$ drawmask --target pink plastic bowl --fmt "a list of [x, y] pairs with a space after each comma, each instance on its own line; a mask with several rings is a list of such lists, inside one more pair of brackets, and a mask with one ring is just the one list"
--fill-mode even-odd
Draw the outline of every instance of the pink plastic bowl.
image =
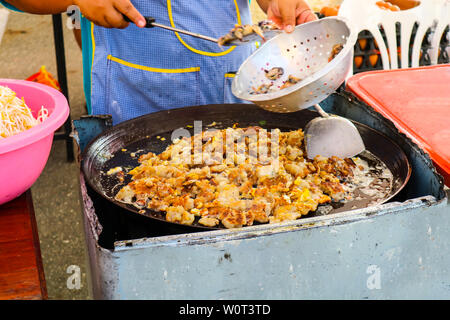
[[8, 87], [17, 93], [17, 97], [24, 98], [26, 104], [32, 110], [34, 117], [43, 105], [49, 112], [48, 118], [42, 123], [30, 129], [13, 136], [0, 140], [0, 205], [9, 201], [17, 197], [30, 188], [40, 175], [44, 168], [49, 156], [53, 140], [54, 133], [67, 119], [70, 111], [67, 100], [63, 94], [49, 86], [29, 81], [21, 80], [0, 79], [0, 85]]

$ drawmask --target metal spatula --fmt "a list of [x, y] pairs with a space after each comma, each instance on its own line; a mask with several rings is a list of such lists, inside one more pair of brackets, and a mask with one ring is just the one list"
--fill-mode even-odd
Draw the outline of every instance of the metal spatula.
[[326, 157], [336, 156], [340, 158], [346, 158], [355, 156], [365, 150], [365, 145], [356, 127], [350, 120], [334, 115], [328, 115], [317, 103], [314, 107], [321, 116], [310, 121], [305, 128], [305, 141], [307, 156], [308, 158], [312, 159], [318, 155]]
[[[235, 39], [221, 45], [223, 46], [229, 46], [244, 45], [252, 43], [263, 40], [266, 41], [284, 31], [280, 30], [263, 30], [264, 38], [265, 39], [261, 39], [261, 36], [255, 33], [244, 36], [242, 39]], [[149, 28], [156, 27], [165, 29], [173, 32], [177, 32], [204, 40], [212, 42], [219, 44], [219, 39], [188, 31], [161, 24], [155, 22], [155, 18], [151, 17], [145, 16], [146, 23], [145, 28]], [[129, 22], [132, 22], [128, 17], [124, 16], [124, 19]]]

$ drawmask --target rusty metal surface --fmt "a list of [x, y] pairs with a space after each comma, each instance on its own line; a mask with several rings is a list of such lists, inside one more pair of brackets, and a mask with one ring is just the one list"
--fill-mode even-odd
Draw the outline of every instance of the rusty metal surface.
[[431, 195], [403, 203], [389, 203], [376, 208], [358, 210], [337, 215], [332, 218], [316, 217], [269, 227], [262, 226], [245, 228], [241, 230], [225, 230], [116, 242], [114, 251], [101, 248], [93, 240], [91, 244], [95, 251], [98, 289], [95, 296], [104, 299], [365, 299], [385, 299], [450, 298], [450, 278], [445, 267], [450, 261], [450, 256], [442, 253], [449, 251], [448, 230], [450, 221], [441, 218], [450, 212], [447, 198], [437, 202]]
[[84, 115], [78, 120], [72, 120], [72, 131], [71, 135], [76, 141], [81, 153], [89, 142], [99, 134], [112, 126], [112, 117], [109, 115], [98, 115], [88, 116]]
[[345, 299], [450, 298], [450, 279], [444, 266], [450, 262], [448, 256], [440, 252], [448, 252], [449, 244], [447, 236], [448, 222], [442, 223], [442, 215], [448, 208], [445, 201], [425, 208], [416, 202], [405, 206], [400, 210], [386, 208], [383, 213], [349, 217], [308, 225], [283, 227], [238, 234], [206, 235], [193, 235], [137, 242], [135, 247], [119, 247], [113, 255], [117, 260], [119, 285], [112, 291], [114, 299]]

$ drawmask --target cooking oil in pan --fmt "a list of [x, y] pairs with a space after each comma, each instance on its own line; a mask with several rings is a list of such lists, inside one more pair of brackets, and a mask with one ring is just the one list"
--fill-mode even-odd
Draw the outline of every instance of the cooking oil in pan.
[[393, 190], [394, 176], [387, 166], [379, 159], [366, 149], [360, 154], [352, 159], [356, 166], [353, 171], [353, 176], [344, 183], [344, 188], [347, 194], [346, 200], [325, 205], [321, 205], [313, 215], [326, 215], [326, 214], [346, 211], [354, 209], [372, 206], [385, 202]]

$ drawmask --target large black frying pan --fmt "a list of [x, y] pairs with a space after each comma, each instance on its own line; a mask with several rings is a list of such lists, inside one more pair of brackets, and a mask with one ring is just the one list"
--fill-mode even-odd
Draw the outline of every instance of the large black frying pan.
[[[319, 116], [316, 112], [305, 110], [294, 113], [272, 113], [250, 104], [226, 104], [222, 105], [209, 105], [175, 109], [153, 113], [121, 123], [107, 130], [95, 138], [85, 149], [82, 156], [82, 169], [87, 183], [95, 192], [115, 205], [125, 209], [131, 214], [138, 215], [166, 222], [164, 213], [148, 210], [144, 213], [140, 213], [138, 208], [115, 200], [114, 196], [124, 184], [130, 181], [129, 175], [121, 185], [115, 175], [106, 175], [107, 170], [118, 166], [129, 169], [139, 166], [138, 156], [148, 152], [161, 153], [171, 142], [171, 135], [175, 129], [184, 128], [193, 132], [194, 121], [202, 121], [203, 130], [209, 129], [208, 125], [215, 122], [214, 128], [220, 129], [230, 127], [237, 122], [239, 127], [258, 126], [268, 129], [278, 128], [282, 131], [296, 130], [304, 127], [312, 119]], [[406, 184], [412, 172], [406, 156], [399, 146], [384, 135], [362, 124], [354, 122], [358, 129], [368, 150], [387, 166], [393, 174], [393, 185], [390, 192], [386, 194], [380, 203], [387, 201], [396, 195]], [[332, 210], [326, 214], [330, 214], [369, 206], [371, 198], [358, 201], [350, 201], [344, 204], [334, 205]], [[202, 229], [212, 229], [223, 228], [222, 224], [213, 228], [206, 227], [194, 222], [191, 228]], [[132, 157], [132, 153], [137, 152], [137, 156]], [[308, 217], [312, 216], [318, 213], [310, 213]]]

